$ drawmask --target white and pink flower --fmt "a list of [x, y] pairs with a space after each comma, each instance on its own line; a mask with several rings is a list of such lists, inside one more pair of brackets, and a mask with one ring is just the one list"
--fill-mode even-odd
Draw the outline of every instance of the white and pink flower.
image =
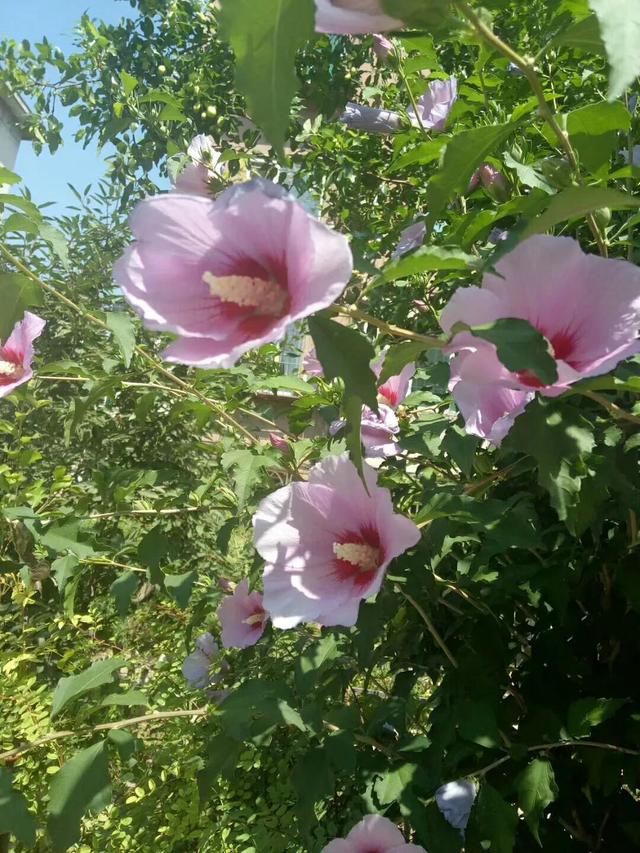
[[255, 180], [223, 192], [215, 201], [202, 196], [174, 192], [141, 201], [133, 212], [130, 224], [136, 240], [115, 265], [114, 277], [148, 329], [177, 333], [178, 339], [163, 352], [166, 360], [209, 368], [230, 367], [248, 350], [283, 339], [288, 325], [331, 304], [340, 296], [352, 274], [352, 259], [347, 240], [310, 215], [282, 189], [269, 181]]
[[360, 602], [378, 593], [390, 561], [420, 541], [420, 531], [412, 521], [394, 512], [390, 491], [377, 486], [377, 474], [366, 465], [364, 472], [368, 493], [347, 453], [326, 458], [311, 469], [308, 482], [295, 482], [275, 492], [262, 501], [253, 519], [255, 547], [266, 562], [264, 573], [264, 604], [276, 628], [288, 629], [302, 622], [314, 622], [324, 625], [354, 625], [357, 619]]
[[344, 839], [335, 839], [322, 849], [321, 853], [426, 853], [423, 847], [406, 842], [400, 830], [388, 819], [380, 815], [367, 815], [363, 820], [356, 824]]
[[441, 132], [445, 129], [449, 116], [457, 99], [457, 80], [454, 76], [444, 80], [436, 79], [430, 82], [424, 94], [417, 103], [418, 116], [412, 107], [407, 111], [412, 123], [416, 127], [421, 126], [428, 130]]
[[316, 31], [323, 33], [338, 34], [362, 34], [382, 32], [402, 28], [404, 24], [401, 20], [392, 17], [385, 12], [379, 0], [315, 0], [316, 8]]
[[7, 396], [19, 386], [29, 381], [33, 377], [32, 363], [34, 355], [33, 342], [42, 332], [46, 324], [44, 320], [29, 312], [25, 312], [23, 320], [17, 323], [4, 344], [0, 346], [0, 398]]
[[258, 591], [249, 592], [248, 580], [244, 579], [236, 586], [232, 594], [224, 599], [216, 611], [222, 627], [222, 644], [224, 648], [246, 648], [255, 644], [263, 634], [270, 615], [264, 609], [262, 596]]
[[499, 445], [517, 417], [537, 393], [551, 397], [561, 395], [575, 382], [609, 372], [621, 361], [640, 352], [640, 269], [626, 261], [606, 259], [584, 253], [574, 239], [539, 235], [528, 239], [497, 262], [496, 274], [486, 273], [481, 286], [458, 289], [442, 313], [440, 321], [445, 332], [450, 332], [458, 322], [473, 327], [503, 318], [519, 318], [527, 321], [546, 337], [557, 366], [558, 380], [546, 386], [534, 374], [510, 372], [498, 359], [495, 346], [464, 331], [455, 334], [447, 349], [452, 354], [450, 388], [465, 421], [467, 431]]
[[221, 154], [217, 147], [214, 138], [208, 135], [198, 134], [192, 141], [187, 150], [187, 154], [191, 162], [187, 163], [178, 176], [175, 182], [175, 188], [177, 192], [209, 196], [209, 183], [212, 178], [222, 176], [225, 168], [219, 164]]

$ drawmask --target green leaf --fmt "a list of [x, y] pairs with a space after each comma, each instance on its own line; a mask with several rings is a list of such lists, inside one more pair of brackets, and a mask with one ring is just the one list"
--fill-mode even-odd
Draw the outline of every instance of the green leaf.
[[197, 575], [197, 571], [189, 571], [184, 573], [175, 575], [169, 574], [164, 575], [164, 584], [166, 589], [172, 596], [183, 610], [187, 607]]
[[611, 155], [618, 147], [618, 132], [628, 130], [631, 126], [631, 114], [622, 102], [609, 103], [604, 101], [585, 106], [568, 113], [566, 127], [574, 147], [578, 153], [581, 164], [589, 170], [595, 172], [610, 161]]
[[333, 794], [335, 787], [335, 781], [328, 751], [320, 747], [315, 747], [308, 750], [293, 768], [291, 780], [297, 793], [296, 808], [301, 825], [307, 831], [316, 823], [315, 804], [320, 800]]
[[167, 104], [163, 106], [158, 117], [160, 121], [175, 121], [180, 123], [188, 121], [188, 117], [179, 109], [172, 104]]
[[430, 163], [439, 159], [441, 153], [447, 142], [446, 137], [441, 137], [436, 139], [421, 143], [413, 147], [395, 160], [390, 166], [389, 171], [393, 172], [401, 170], [411, 165], [425, 165]]
[[518, 817], [516, 809], [504, 800], [502, 796], [492, 787], [488, 783], [484, 782], [481, 787], [470, 817], [466, 834], [468, 850], [481, 850], [493, 853], [513, 853], [518, 822]]
[[136, 344], [136, 338], [135, 329], [131, 318], [128, 314], [108, 312], [106, 315], [106, 320], [107, 326], [111, 331], [122, 353], [124, 362], [126, 367], [130, 365]]
[[418, 27], [425, 27], [432, 30], [441, 26], [447, 21], [450, 8], [449, 0], [431, 0], [427, 3], [422, 0], [382, 0], [382, 6], [387, 13], [411, 26]]
[[468, 701], [459, 705], [457, 712], [459, 732], [462, 737], [487, 749], [493, 749], [498, 748], [501, 742], [494, 710], [488, 703], [479, 701]]
[[313, 38], [315, 25], [315, 5], [313, 0], [262, 0], [258, 3], [253, 0], [221, 0], [220, 23], [220, 35], [230, 42], [236, 57], [236, 87], [246, 99], [249, 115], [258, 125], [277, 152], [282, 152], [288, 128], [290, 105], [299, 86], [295, 70], [295, 60], [297, 49]]
[[163, 575], [159, 570], [161, 565], [165, 560], [170, 559], [174, 556], [176, 550], [172, 542], [163, 531], [158, 524], [145, 534], [141, 540], [137, 549], [137, 556], [139, 561], [150, 570], [150, 578], [153, 583], [161, 583]]
[[533, 234], [541, 233], [549, 230], [559, 223], [575, 218], [583, 216], [600, 208], [607, 207], [614, 209], [621, 209], [635, 207], [640, 207], [640, 200], [626, 193], [617, 190], [594, 186], [580, 186], [566, 189], [551, 198], [550, 202], [545, 211], [539, 216], [531, 220], [522, 233], [521, 239], [525, 239]]
[[256, 454], [248, 449], [229, 450], [221, 456], [221, 464], [225, 470], [232, 469], [234, 482], [235, 492], [238, 499], [238, 509], [241, 510], [245, 505], [254, 487], [259, 481], [264, 468], [275, 467], [278, 463], [273, 458]]
[[104, 697], [101, 702], [101, 706], [148, 706], [149, 702], [148, 697], [140, 691], [136, 690], [131, 690], [121, 693], [111, 693]]
[[534, 759], [516, 779], [516, 784], [519, 805], [535, 839], [542, 846], [539, 834], [539, 825], [545, 809], [558, 797], [558, 790], [552, 766], [548, 760]]
[[561, 520], [566, 520], [571, 509], [578, 503], [582, 481], [585, 475], [583, 461], [591, 452], [595, 444], [592, 425], [574, 408], [567, 404], [553, 401], [542, 401], [538, 398], [529, 404], [525, 412], [517, 418], [505, 442], [505, 446], [530, 454], [537, 462], [539, 484], [548, 491], [553, 505]]
[[121, 761], [127, 761], [135, 752], [137, 747], [138, 741], [130, 732], [124, 729], [113, 729], [108, 732], [107, 737], [108, 741], [115, 745]]
[[320, 674], [327, 664], [339, 657], [341, 653], [334, 636], [329, 634], [307, 647], [297, 661], [295, 667], [295, 680], [297, 689], [303, 696], [315, 689]]
[[503, 156], [504, 163], [507, 167], [515, 170], [521, 183], [528, 187], [541, 189], [548, 194], [553, 194], [555, 190], [538, 171], [533, 164], [527, 164], [517, 161], [506, 151]]
[[4, 185], [11, 185], [15, 184], [20, 183], [21, 177], [12, 171], [8, 169], [3, 166], [0, 166], [0, 188]]
[[433, 271], [466, 270], [476, 262], [477, 258], [457, 249], [449, 249], [436, 246], [425, 246], [406, 256], [393, 261], [386, 266], [375, 284], [385, 283]]
[[345, 396], [357, 396], [368, 406], [377, 411], [377, 390], [376, 377], [369, 365], [376, 355], [370, 341], [356, 330], [333, 321], [323, 316], [317, 315], [309, 319], [309, 329], [314, 341], [317, 356], [322, 365], [325, 377], [329, 380], [341, 377], [345, 385]]
[[623, 699], [589, 698], [584, 698], [572, 703], [568, 709], [567, 728], [572, 738], [580, 738], [589, 736], [593, 728], [599, 725], [611, 717], [627, 702]]
[[70, 264], [67, 239], [63, 233], [46, 221], [41, 221], [38, 226], [40, 235], [51, 247], [54, 252], [58, 257], [65, 269], [70, 269]]
[[36, 822], [34, 817], [28, 809], [28, 802], [24, 795], [12, 787], [12, 774], [6, 769], [0, 766], [0, 838], [5, 834], [12, 834], [20, 842], [27, 847], [34, 847], [36, 840]]
[[295, 391], [301, 394], [306, 395], [313, 393], [314, 391], [313, 387], [300, 377], [292, 375], [283, 375], [263, 379], [259, 379], [252, 383], [251, 387], [257, 390], [286, 390]]
[[77, 557], [73, 553], [66, 556], [56, 559], [52, 564], [51, 568], [56, 580], [59, 591], [62, 596], [67, 582], [73, 578], [77, 573], [80, 567], [80, 563]]
[[48, 527], [45, 533], [40, 536], [40, 543], [57, 552], [70, 551], [77, 556], [81, 558], [85, 558], [96, 554], [95, 550], [88, 544], [78, 541], [78, 533], [81, 526], [77, 521], [64, 524], [54, 523]]
[[556, 362], [550, 353], [548, 340], [527, 321], [516, 318], [503, 318], [482, 326], [468, 328], [474, 336], [490, 342], [496, 346], [498, 358], [513, 373], [526, 372], [532, 373], [545, 385], [550, 385], [557, 381], [558, 377]]
[[458, 191], [466, 190], [474, 170], [511, 135], [517, 127], [516, 122], [498, 125], [484, 126], [461, 132], [452, 138], [445, 149], [441, 168], [428, 184], [426, 204], [429, 212], [427, 219], [428, 227], [431, 231], [452, 196]]
[[223, 734], [219, 734], [208, 740], [207, 751], [207, 757], [204, 767], [197, 775], [198, 787], [201, 803], [206, 801], [215, 781], [221, 776], [226, 779], [232, 779], [238, 767], [239, 758], [243, 747], [241, 742]]
[[304, 732], [306, 728], [300, 714], [290, 705], [291, 693], [287, 685], [259, 680], [249, 680], [233, 691], [225, 700], [219, 708], [217, 717], [224, 732], [235, 739], [242, 740], [262, 735], [279, 725], [291, 725]]
[[15, 325], [23, 319], [24, 313], [29, 307], [42, 305], [42, 296], [39, 286], [25, 275], [18, 273], [0, 273], [0, 303], [2, 307], [0, 314], [0, 343], [5, 342], [11, 333]]
[[344, 437], [347, 451], [352, 462], [356, 468], [364, 483], [363, 452], [361, 438], [361, 428], [363, 409], [363, 401], [359, 396], [353, 395], [348, 396], [344, 395], [342, 408], [346, 424], [346, 431], [339, 437]]
[[81, 819], [89, 811], [100, 811], [111, 801], [111, 788], [108, 763], [103, 741], [80, 751], [67, 761], [54, 777], [51, 784], [49, 794], [49, 815], [48, 826], [54, 853], [62, 853], [79, 840]]
[[374, 790], [377, 797], [382, 804], [392, 803], [401, 801], [404, 797], [406, 789], [411, 787], [415, 776], [418, 772], [418, 765], [414, 763], [406, 763], [395, 768], [385, 771], [375, 783]]
[[119, 74], [121, 82], [122, 83], [125, 95], [127, 96], [133, 92], [138, 85], [138, 80], [133, 76], [124, 70], [121, 70]]
[[390, 377], [400, 374], [403, 368], [407, 365], [418, 360], [421, 354], [427, 349], [426, 345], [418, 341], [406, 341], [399, 344], [390, 346], [386, 352], [381, 372], [378, 378], [379, 385], [383, 385]]
[[52, 700], [51, 718], [55, 717], [71, 700], [85, 694], [113, 681], [115, 671], [126, 665], [124, 660], [115, 658], [97, 661], [87, 669], [77, 675], [61, 678], [55, 688]]
[[139, 585], [139, 578], [135, 572], [131, 571], [127, 571], [120, 574], [113, 582], [110, 587], [110, 591], [115, 601], [117, 611], [120, 617], [124, 617], [127, 613], [129, 609], [132, 597], [136, 591]]
[[570, 25], [553, 39], [552, 44], [576, 48], [594, 53], [600, 55], [605, 55], [606, 52], [603, 44], [597, 17], [593, 14]]
[[589, 0], [589, 6], [596, 15], [600, 26], [601, 36], [605, 46], [610, 67], [609, 89], [608, 96], [609, 100], [613, 100], [621, 96], [640, 74], [640, 5], [636, 0]]

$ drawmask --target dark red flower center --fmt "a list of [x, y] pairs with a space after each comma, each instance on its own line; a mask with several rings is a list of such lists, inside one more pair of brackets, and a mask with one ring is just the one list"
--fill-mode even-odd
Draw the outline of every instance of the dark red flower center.
[[384, 561], [384, 553], [377, 529], [369, 525], [361, 528], [357, 531], [347, 531], [337, 536], [333, 545], [334, 557], [333, 563], [335, 571], [340, 580], [350, 581], [356, 585], [364, 588], [370, 584], [379, 568]]
[[[553, 357], [558, 361], [563, 361], [573, 367], [577, 367], [577, 361], [571, 359], [575, 348], [575, 337], [573, 332], [566, 329], [560, 331], [553, 335], [549, 335], [543, 328], [538, 328], [539, 332], [544, 335], [551, 344]], [[546, 385], [535, 375], [529, 371], [521, 371], [517, 375], [520, 382], [525, 385], [532, 388], [541, 388]]]
[[21, 377], [24, 373], [24, 368], [23, 363], [24, 357], [22, 353], [17, 352], [11, 348], [7, 346], [0, 348], [0, 386], [11, 384]]

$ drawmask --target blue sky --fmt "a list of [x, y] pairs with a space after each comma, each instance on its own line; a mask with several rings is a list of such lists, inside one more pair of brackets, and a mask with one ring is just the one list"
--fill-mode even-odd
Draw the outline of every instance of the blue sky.
[[[71, 183], [82, 189], [88, 184], [97, 181], [104, 173], [104, 152], [98, 152], [97, 146], [91, 145], [86, 149], [74, 141], [73, 135], [78, 126], [74, 119], [69, 119], [63, 108], [58, 115], [64, 124], [63, 136], [64, 143], [53, 156], [46, 150], [37, 157], [29, 141], [21, 144], [15, 169], [21, 176], [37, 203], [52, 201], [64, 206], [76, 201], [66, 183]], [[46, 35], [49, 41], [66, 53], [73, 50], [73, 28], [86, 10], [93, 18], [113, 23], [132, 12], [131, 6], [121, 0], [0, 0], [0, 35], [20, 40], [25, 38], [34, 43]]]

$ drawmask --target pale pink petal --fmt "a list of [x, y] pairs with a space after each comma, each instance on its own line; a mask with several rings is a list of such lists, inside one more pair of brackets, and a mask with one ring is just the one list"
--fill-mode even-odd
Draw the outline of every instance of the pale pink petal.
[[426, 234], [426, 224], [422, 221], [418, 221], [407, 227], [400, 233], [398, 243], [392, 254], [392, 258], [396, 259], [419, 247], [423, 244]]
[[385, 403], [393, 408], [399, 406], [411, 392], [412, 381], [416, 368], [415, 363], [411, 362], [402, 369], [401, 373], [390, 377], [378, 389], [379, 396], [383, 398]]
[[[444, 130], [450, 113], [457, 99], [457, 80], [454, 76], [446, 80], [432, 80], [429, 84], [425, 93], [419, 101], [417, 105], [422, 126], [433, 131], [440, 131]], [[419, 126], [418, 118], [411, 107], [408, 112], [413, 124]]]
[[362, 34], [379, 32], [402, 28], [403, 22], [386, 14], [383, 10], [379, 0], [332, 0], [316, 0], [316, 31], [324, 33], [341, 34]]
[[348, 834], [346, 839], [354, 845], [357, 853], [366, 853], [371, 850], [381, 851], [383, 853], [391, 848], [404, 845], [406, 841], [399, 829], [388, 819], [380, 815], [372, 814], [364, 817]]
[[184, 193], [209, 196], [209, 191], [208, 182], [210, 178], [210, 173], [205, 165], [193, 163], [189, 163], [182, 169], [175, 182], [175, 188], [177, 192]]
[[517, 417], [534, 397], [534, 392], [509, 387], [511, 374], [499, 363], [493, 346], [480, 341], [477, 349], [459, 352], [452, 361], [449, 388], [464, 419], [466, 432], [486, 439], [495, 445], [499, 446]]
[[336, 839], [332, 841], [322, 849], [321, 853], [357, 853], [357, 852], [353, 845], [344, 839]]
[[222, 626], [222, 643], [225, 648], [246, 648], [256, 643], [262, 635], [265, 629], [268, 617], [262, 603], [262, 595], [257, 592], [249, 592], [248, 582], [246, 578], [237, 585], [232, 595], [225, 597], [218, 608], [217, 614]]
[[379, 33], [373, 33], [373, 50], [377, 58], [381, 61], [385, 61], [394, 51], [394, 45], [392, 41]]

